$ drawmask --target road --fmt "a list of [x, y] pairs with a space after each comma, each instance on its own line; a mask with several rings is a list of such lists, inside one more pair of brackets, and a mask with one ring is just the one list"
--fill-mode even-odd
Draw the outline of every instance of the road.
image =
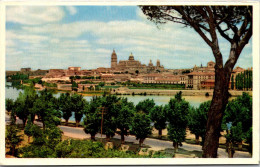
[[[150, 146], [149, 150], [156, 150], [154, 151], [169, 149], [169, 148], [173, 148], [172, 143], [173, 142], [162, 140], [154, 139], [150, 138], [146, 138], [144, 142], [144, 144]], [[63, 131], [65, 136], [81, 139], [90, 138], [90, 135], [85, 133], [83, 129], [83, 128], [70, 127], [66, 126], [59, 126], [59, 128]], [[183, 146], [179, 148], [181, 148], [187, 151], [196, 152], [202, 152], [202, 147], [198, 145], [190, 144], [183, 142]], [[234, 158], [251, 158], [251, 156], [248, 152], [236, 151], [234, 155]], [[218, 150], [218, 157], [221, 158], [227, 158], [228, 156], [225, 150], [220, 148]], [[138, 140], [136, 140], [135, 136], [132, 136], [130, 135], [125, 137], [125, 140], [129, 142], [133, 142], [137, 144], [138, 144]], [[121, 138], [119, 134], [118, 136], [117, 133], [113, 138], [119, 139]], [[99, 138], [102, 136], [99, 134], [98, 134], [95, 136]], [[105, 137], [103, 134], [103, 138]]]

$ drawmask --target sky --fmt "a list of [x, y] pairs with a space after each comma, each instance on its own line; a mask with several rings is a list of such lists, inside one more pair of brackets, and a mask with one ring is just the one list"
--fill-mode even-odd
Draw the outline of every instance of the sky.
[[[144, 64], [148, 64], [151, 59], [155, 65], [157, 58], [167, 69], [192, 68], [196, 64], [206, 66], [207, 61], [214, 61], [214, 57], [210, 48], [194, 30], [175, 23], [169, 23], [157, 26], [148, 20], [142, 12], [137, 6], [7, 6], [6, 11], [6, 70], [20, 70], [20, 68], [29, 67], [33, 70], [42, 69], [66, 69], [70, 66], [77, 66], [83, 69], [94, 69], [100, 67], [110, 67], [111, 54], [114, 48], [117, 54], [118, 60], [126, 60], [132, 52], [136, 60], [140, 61]], [[236, 65], [245, 68], [252, 67], [252, 38], [242, 52]], [[229, 54], [230, 44], [222, 38], [219, 38], [219, 44], [225, 63]]]

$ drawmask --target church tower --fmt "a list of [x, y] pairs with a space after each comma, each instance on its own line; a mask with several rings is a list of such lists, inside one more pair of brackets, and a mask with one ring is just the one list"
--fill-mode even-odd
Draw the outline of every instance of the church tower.
[[111, 67], [112, 69], [116, 68], [117, 64], [117, 56], [115, 52], [115, 50], [113, 50], [113, 53], [111, 55]]
[[160, 60], [158, 58], [156, 65], [158, 67], [160, 67]]

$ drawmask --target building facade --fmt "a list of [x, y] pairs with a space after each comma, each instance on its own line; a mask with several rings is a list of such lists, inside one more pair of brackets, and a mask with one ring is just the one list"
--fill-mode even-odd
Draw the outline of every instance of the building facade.
[[117, 71], [125, 73], [130, 73], [134, 74], [145, 73], [160, 72], [164, 71], [164, 67], [160, 64], [160, 60], [157, 60], [157, 62], [155, 66], [153, 64], [151, 60], [150, 61], [148, 65], [143, 64], [139, 61], [134, 59], [134, 57], [132, 53], [130, 55], [128, 59], [129, 60], [119, 60], [121, 61], [117, 62], [117, 55], [115, 51], [114, 49], [111, 55], [111, 70]]

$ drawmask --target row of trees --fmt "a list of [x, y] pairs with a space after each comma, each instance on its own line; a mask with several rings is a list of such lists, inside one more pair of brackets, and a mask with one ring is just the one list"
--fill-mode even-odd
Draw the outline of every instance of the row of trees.
[[[236, 74], [235, 81], [235, 85], [236, 89], [241, 90], [252, 90], [252, 72], [251, 70], [248, 70], [244, 71], [244, 72], [237, 75]], [[231, 83], [233, 82], [233, 87], [231, 84], [231, 88], [234, 89], [234, 81], [231, 82]], [[234, 76], [232, 76], [231, 81], [233, 77]]]
[[[167, 126], [168, 131], [168, 135], [169, 139], [173, 142], [174, 147], [177, 149], [180, 144], [185, 140], [186, 129], [188, 122], [187, 115], [189, 111], [189, 103], [181, 98], [181, 91], [174, 98], [170, 100], [169, 104], [163, 106], [159, 106], [155, 105], [154, 101], [149, 99], [144, 100], [139, 102], [135, 107], [132, 102], [128, 102], [126, 98], [122, 98], [115, 96], [95, 97], [90, 101], [88, 110], [86, 112], [86, 116], [84, 119], [84, 131], [89, 134], [91, 134], [91, 138], [94, 140], [97, 133], [101, 131], [101, 127], [102, 129], [102, 133], [106, 135], [107, 140], [114, 136], [116, 132], [116, 128], [120, 130], [121, 139], [121, 143], [124, 143], [126, 135], [130, 134], [134, 134], [139, 142], [140, 147], [147, 136], [151, 134], [152, 129], [153, 125], [159, 132], [159, 136], [161, 137], [163, 128], [164, 130]], [[102, 118], [102, 111], [103, 113], [103, 120]], [[102, 120], [102, 128], [101, 126]]]
[[[44, 131], [47, 125], [58, 125], [62, 116], [65, 120], [67, 125], [70, 117], [74, 114], [77, 127], [85, 114], [83, 121], [84, 131], [91, 135], [91, 139], [95, 140], [95, 135], [101, 132], [106, 135], [107, 140], [114, 136], [117, 129], [119, 129], [122, 145], [125, 141], [125, 136], [130, 133], [135, 135], [141, 146], [146, 137], [150, 135], [153, 125], [159, 132], [159, 137], [162, 137], [162, 130], [167, 128], [168, 132], [168, 138], [173, 141], [173, 145], [176, 151], [183, 141], [185, 141], [186, 131], [187, 127], [195, 135], [198, 143], [199, 135], [202, 139], [202, 144], [204, 143], [205, 137], [207, 117], [207, 112], [210, 106], [211, 101], [203, 103], [197, 108], [191, 107], [188, 102], [183, 99], [181, 93], [176, 94], [175, 98], [172, 98], [167, 105], [161, 106], [155, 105], [154, 101], [149, 99], [139, 102], [135, 107], [132, 102], [128, 102], [127, 98], [123, 98], [115, 96], [94, 96], [89, 103], [80, 95], [67, 93], [61, 94], [59, 98], [55, 98], [51, 93], [45, 90], [37, 94], [33, 88], [26, 88], [23, 94], [21, 93], [15, 102], [9, 99], [6, 100], [6, 107], [7, 111], [11, 112], [12, 122], [15, 122], [15, 116], [17, 116], [22, 120], [25, 127], [25, 132], [29, 137], [33, 135], [31, 129], [36, 114], [42, 122]], [[233, 144], [245, 140], [250, 144], [250, 129], [252, 126], [252, 100], [250, 96], [244, 93], [242, 96], [230, 102], [225, 112], [222, 129], [228, 131], [227, 139]], [[230, 131], [225, 127], [228, 122], [232, 122], [232, 127]], [[239, 140], [237, 136], [241, 136]]]
[[[243, 92], [243, 95], [236, 98], [229, 102], [225, 110], [223, 118], [222, 123], [221, 131], [225, 131], [226, 144], [227, 144], [226, 148], [230, 158], [235, 153], [234, 144], [238, 145], [239, 149], [241, 149], [242, 143], [244, 140], [248, 145], [248, 149], [251, 154], [252, 152], [252, 98], [247, 94]], [[196, 138], [196, 142], [199, 143], [199, 137], [203, 138], [201, 144], [204, 144], [206, 129], [208, 111], [212, 101], [210, 101], [199, 104], [201, 105], [197, 108], [191, 108], [188, 118], [189, 119], [188, 123], [188, 127], [191, 133], [195, 134]]]

